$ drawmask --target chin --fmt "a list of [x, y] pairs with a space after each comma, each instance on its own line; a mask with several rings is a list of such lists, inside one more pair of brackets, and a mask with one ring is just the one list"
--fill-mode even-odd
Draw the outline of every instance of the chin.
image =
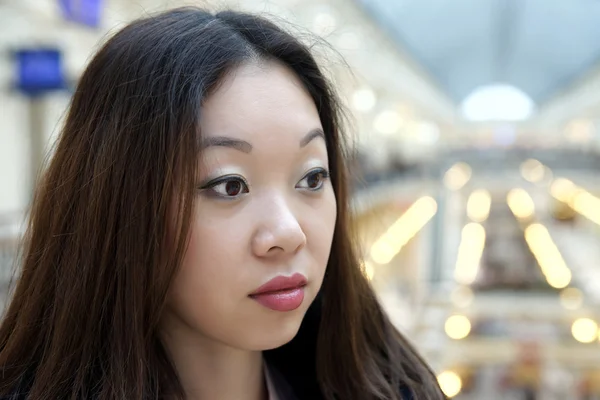
[[280, 320], [275, 324], [267, 324], [261, 325], [257, 328], [252, 345], [253, 350], [260, 351], [271, 350], [283, 346], [292, 340], [298, 333], [302, 320], [302, 316], [298, 315], [296, 317], [288, 320]]

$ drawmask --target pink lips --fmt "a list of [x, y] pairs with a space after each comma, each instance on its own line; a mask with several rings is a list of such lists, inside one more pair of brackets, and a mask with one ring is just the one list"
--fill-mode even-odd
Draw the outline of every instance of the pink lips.
[[260, 304], [272, 310], [285, 312], [295, 310], [302, 304], [304, 297], [304, 287], [307, 283], [307, 279], [301, 274], [297, 273], [289, 277], [279, 276], [271, 280], [249, 295], [249, 296]]

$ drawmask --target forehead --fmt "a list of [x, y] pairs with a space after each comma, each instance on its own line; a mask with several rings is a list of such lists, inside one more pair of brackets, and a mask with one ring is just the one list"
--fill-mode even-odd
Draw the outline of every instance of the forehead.
[[[321, 127], [319, 116], [314, 101], [293, 71], [277, 62], [265, 60], [265, 62], [244, 64], [232, 71], [223, 81], [216, 91], [206, 100], [201, 110], [201, 127], [203, 136], [220, 136], [225, 135], [252, 141], [276, 137], [291, 136], [297, 139], [314, 129]], [[287, 131], [288, 135], [279, 135]]]

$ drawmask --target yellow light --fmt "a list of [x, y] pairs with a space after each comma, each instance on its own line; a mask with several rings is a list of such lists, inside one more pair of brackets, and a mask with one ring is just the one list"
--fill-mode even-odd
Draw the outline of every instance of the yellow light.
[[550, 192], [553, 197], [560, 201], [564, 202], [569, 203], [577, 188], [572, 182], [566, 179], [562, 178], [557, 178], [552, 184], [550, 188]]
[[429, 196], [425, 196], [420, 198], [391, 226], [388, 229], [382, 236], [375, 241], [371, 248], [370, 255], [373, 261], [379, 264], [388, 264], [401, 250], [427, 223], [437, 213], [437, 204], [435, 200]]
[[486, 234], [483, 226], [477, 223], [469, 223], [463, 228], [461, 236], [461, 241], [459, 246], [454, 275], [457, 282], [467, 286], [475, 281], [479, 268], [480, 261], [485, 245]]
[[573, 209], [593, 222], [600, 225], [600, 199], [594, 196], [588, 192], [583, 190], [580, 190], [573, 196], [570, 204]]
[[445, 324], [445, 332], [450, 338], [458, 340], [463, 339], [467, 337], [471, 330], [471, 324], [468, 318], [464, 316], [460, 315], [455, 315], [448, 318]]
[[573, 337], [578, 341], [582, 343], [590, 343], [596, 340], [598, 333], [598, 326], [596, 322], [588, 318], [580, 318], [575, 321], [572, 325], [572, 329], [571, 329]]
[[455, 372], [449, 371], [445, 371], [437, 376], [438, 383], [445, 395], [451, 398], [459, 394], [462, 389], [462, 381], [460, 377]]
[[463, 162], [459, 162], [451, 167], [446, 173], [444, 177], [444, 183], [448, 189], [456, 191], [460, 189], [470, 180], [472, 173], [471, 167], [467, 164]]
[[582, 188], [579, 187], [569, 180], [562, 178], [557, 178], [551, 186], [550, 191], [552, 196], [558, 200], [567, 204], [574, 210], [596, 224], [600, 225], [600, 199]]
[[547, 281], [549, 285], [557, 289], [564, 288], [570, 284], [572, 277], [571, 271], [567, 269], [563, 269], [551, 274], [547, 277]]
[[571, 310], [575, 310], [581, 307], [583, 300], [583, 294], [579, 289], [575, 288], [567, 288], [562, 290], [560, 294], [560, 301], [562, 305], [565, 309]]
[[488, 218], [490, 210], [491, 202], [491, 196], [489, 192], [485, 190], [475, 190], [469, 197], [467, 204], [467, 214], [470, 219], [475, 222], [483, 222]]
[[520, 170], [522, 175], [524, 179], [530, 182], [535, 183], [539, 182], [544, 179], [545, 169], [544, 165], [537, 160], [533, 159], [529, 159], [521, 164]]
[[589, 120], [582, 119], [573, 121], [567, 125], [565, 131], [567, 138], [574, 142], [584, 143], [592, 139], [595, 133], [594, 124]]
[[379, 240], [372, 246], [371, 251], [371, 257], [376, 263], [381, 264], [386, 264], [393, 259], [396, 254], [394, 247], [393, 249], [393, 244], [388, 243], [386, 240]]
[[375, 118], [373, 122], [375, 130], [381, 133], [386, 135], [390, 135], [398, 132], [402, 126], [404, 122], [398, 112], [393, 110], [384, 110], [378, 114]]
[[354, 108], [359, 111], [366, 112], [372, 110], [376, 103], [376, 98], [375, 94], [372, 90], [367, 88], [363, 88], [355, 91], [352, 97], [352, 103]]
[[529, 194], [525, 190], [521, 189], [513, 189], [508, 193], [507, 198], [507, 202], [513, 214], [520, 220], [525, 220], [532, 217], [535, 212], [535, 206], [533, 200]]
[[570, 284], [572, 276], [569, 269], [545, 226], [536, 223], [528, 226], [525, 230], [525, 239], [531, 251], [539, 265], [549, 285], [555, 288], [560, 289], [564, 288]]

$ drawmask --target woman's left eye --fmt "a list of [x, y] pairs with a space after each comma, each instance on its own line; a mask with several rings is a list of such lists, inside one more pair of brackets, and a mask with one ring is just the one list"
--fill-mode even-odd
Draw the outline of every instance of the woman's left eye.
[[296, 186], [296, 188], [304, 189], [312, 191], [316, 191], [320, 190], [323, 186], [325, 180], [329, 178], [329, 172], [322, 168], [318, 168], [307, 173], [303, 178]]

